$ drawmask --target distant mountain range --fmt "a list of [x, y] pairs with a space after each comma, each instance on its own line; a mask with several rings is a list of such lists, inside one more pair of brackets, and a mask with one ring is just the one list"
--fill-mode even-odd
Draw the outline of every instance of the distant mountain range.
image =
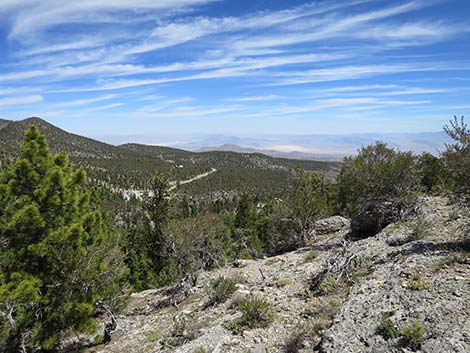
[[246, 153], [262, 153], [273, 157], [308, 160], [340, 160], [345, 156], [355, 154], [360, 147], [369, 145], [377, 141], [384, 141], [394, 148], [402, 150], [410, 150], [416, 153], [428, 152], [433, 154], [437, 154], [444, 149], [445, 143], [450, 142], [450, 138], [443, 132], [424, 132], [420, 133], [403, 133], [383, 134], [377, 133], [341, 135], [286, 135], [262, 137], [255, 139], [250, 137], [244, 138], [239, 137], [209, 136], [195, 142], [173, 145], [181, 148], [196, 151], [232, 151]]
[[319, 134], [297, 135], [232, 136], [222, 135], [198, 135], [181, 137], [177, 136], [155, 136], [149, 135], [97, 136], [98, 140], [110, 142], [105, 143], [67, 132], [67, 145], [62, 143], [63, 136], [51, 127], [57, 128], [38, 118], [31, 118], [14, 122], [0, 118], [0, 129], [5, 128], [0, 145], [7, 149], [12, 148], [18, 141], [18, 133], [21, 137], [25, 126], [37, 123], [50, 133], [50, 141], [53, 149], [56, 141], [70, 154], [78, 153], [82, 156], [88, 155], [93, 156], [100, 150], [105, 157], [112, 153], [123, 154], [122, 150], [116, 150], [113, 145], [125, 145], [131, 142], [135, 142], [139, 145], [150, 145], [156, 148], [161, 145], [171, 148], [194, 152], [208, 152], [213, 151], [234, 152], [248, 154], [263, 154], [271, 157], [298, 160], [325, 161], [340, 161], [345, 156], [355, 154], [360, 147], [379, 141], [385, 141], [392, 147], [402, 150], [410, 150], [417, 153], [426, 152], [437, 154], [444, 149], [444, 144], [450, 142], [450, 138], [443, 132], [397, 133], [375, 133], [332, 135]]
[[242, 153], [259, 153], [278, 158], [285, 158], [299, 160], [312, 160], [337, 161], [346, 156], [355, 154], [360, 147], [368, 145], [377, 141], [384, 141], [392, 147], [402, 150], [410, 150], [416, 153], [428, 152], [436, 155], [445, 148], [444, 144], [450, 142], [449, 137], [443, 132], [395, 133], [375, 133], [330, 135], [320, 134], [292, 135], [281, 135], [233, 136], [217, 134], [193, 135], [189, 136], [148, 134], [147, 135], [111, 136], [96, 136], [101, 140], [107, 141], [114, 144], [120, 144], [131, 141], [152, 145], [162, 145], [194, 152], [209, 151], [230, 151]]
[[296, 151], [288, 152], [284, 152], [275, 150], [263, 149], [259, 149], [247, 147], [244, 147], [232, 144], [224, 144], [220, 146], [207, 146], [197, 149], [197, 152], [222, 151], [230, 151], [240, 153], [258, 153], [270, 156], [276, 158], [283, 158], [297, 160], [307, 160], [330, 161], [339, 161], [343, 159], [343, 155], [339, 154], [329, 154], [309, 153]]

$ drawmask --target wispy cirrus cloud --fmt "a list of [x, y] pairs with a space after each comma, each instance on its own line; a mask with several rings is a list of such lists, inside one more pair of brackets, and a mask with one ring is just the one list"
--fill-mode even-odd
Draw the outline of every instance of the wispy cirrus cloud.
[[123, 24], [129, 21], [140, 22], [146, 17], [139, 16], [129, 17], [126, 13], [133, 12], [141, 16], [141, 13], [158, 15], [158, 12], [164, 12], [181, 11], [195, 6], [209, 3], [215, 0], [160, 0], [156, 1], [150, 0], [118, 0], [114, 1], [100, 0], [95, 1], [89, 0], [74, 2], [65, 2], [57, 0], [27, 0], [21, 4], [10, 1], [3, 2], [0, 6], [0, 13], [8, 13], [12, 14], [10, 38], [22, 38], [34, 32], [40, 32], [52, 27], [64, 24], [78, 23], [85, 24], [119, 23]]
[[236, 98], [232, 98], [230, 99], [231, 101], [240, 102], [254, 102], [265, 101], [278, 100], [286, 97], [274, 94], [270, 94], [270, 95], [257, 96], [253, 96]]
[[1, 98], [0, 101], [0, 106], [6, 106], [19, 105], [36, 103], [41, 102], [43, 101], [43, 97], [40, 95], [30, 95], [28, 96], [21, 96], [17, 97]]
[[151, 118], [153, 119], [162, 118], [168, 119], [169, 118], [192, 118], [212, 116], [216, 116], [221, 114], [232, 113], [240, 110], [241, 108], [238, 106], [210, 107], [200, 107], [182, 106], [184, 107], [179, 107], [175, 110], [171, 112], [151, 112], [141, 111], [130, 114], [132, 118]]
[[412, 100], [387, 100], [379, 99], [371, 97], [363, 97], [359, 98], [338, 98], [328, 99], [320, 102], [329, 106], [340, 106], [363, 105], [374, 105], [374, 107], [381, 106], [393, 106], [414, 105], [418, 105], [427, 104], [431, 102], [430, 100], [418, 100], [420, 101]]
[[[286, 33], [282, 35], [268, 35], [252, 36], [248, 39], [244, 38], [233, 43], [234, 47], [240, 50], [244, 49], [265, 48], [281, 47], [304, 43], [319, 41], [323, 41], [333, 38], [342, 38], [365, 37], [369, 39], [375, 39], [380, 31], [371, 31], [371, 23], [375, 23], [380, 20], [417, 10], [427, 5], [424, 1], [411, 1], [383, 9], [374, 11], [369, 11], [354, 15], [347, 16], [329, 15], [324, 18], [318, 19], [307, 19], [303, 21], [299, 21], [287, 27]], [[432, 32], [431, 28], [435, 28], [434, 24], [422, 23], [420, 24], [396, 24], [392, 27], [387, 27], [386, 35], [381, 37], [408, 39], [420, 37], [425, 32], [427, 36], [441, 37], [441, 33], [437, 32]], [[455, 33], [459, 29], [452, 29], [451, 24], [445, 25], [441, 24], [440, 29], [446, 32]]]
[[376, 116], [400, 109], [400, 116], [437, 105], [463, 107], [467, 89], [464, 81], [450, 80], [451, 76], [465, 77], [470, 69], [467, 53], [470, 26], [464, 16], [457, 16], [455, 11], [442, 15], [430, 7], [451, 8], [450, 4], [442, 1], [402, 0], [393, 2], [382, 0], [320, 0], [295, 3], [255, 1], [248, 7], [239, 1], [225, 7], [224, 0], [134, 0], [64, 2], [57, 0], [0, 1], [0, 13], [6, 36], [0, 44], [4, 62], [0, 63], [0, 93], [3, 105], [20, 112], [32, 106], [39, 111], [78, 117], [82, 111], [107, 120], [119, 115], [123, 121], [137, 117], [157, 118], [176, 121], [185, 117], [201, 118], [206, 117], [269, 121], [295, 118], [301, 124], [331, 112], [366, 122], [360, 115]]
[[114, 94], [107, 94], [109, 95], [100, 96], [86, 99], [82, 99], [71, 101], [60, 103], [55, 106], [64, 107], [74, 107], [86, 105], [93, 103], [99, 102], [112, 99], [116, 97], [116, 95]]
[[357, 0], [343, 3], [310, 3], [289, 9], [269, 12], [262, 11], [253, 15], [242, 17], [226, 17], [218, 18], [200, 17], [186, 21], [174, 23], [156, 27], [151, 34], [151, 39], [139, 45], [129, 48], [125, 53], [134, 54], [147, 52], [180, 44], [210, 35], [223, 33], [240, 32], [246, 30], [255, 30], [267, 28], [297, 20], [297, 19], [325, 13], [342, 8], [347, 8], [368, 1], [364, 0]]
[[430, 63], [426, 64], [414, 63], [395, 63], [388, 65], [364, 65], [348, 66], [332, 67], [321, 69], [292, 72], [286, 72], [278, 73], [277, 76], [281, 78], [272, 85], [293, 85], [334, 81], [357, 79], [381, 75], [390, 75], [408, 72], [423, 72], [463, 70], [470, 70], [470, 65], [457, 67], [451, 64], [439, 63]]

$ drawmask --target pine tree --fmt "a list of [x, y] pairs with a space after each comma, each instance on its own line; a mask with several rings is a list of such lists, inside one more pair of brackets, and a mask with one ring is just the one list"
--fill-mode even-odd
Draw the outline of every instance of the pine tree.
[[90, 331], [95, 327], [92, 318], [95, 309], [94, 304], [100, 301], [107, 302], [117, 297], [120, 290], [119, 278], [122, 273], [121, 258], [115, 238], [101, 210], [92, 202], [91, 194], [86, 187], [86, 175], [83, 170], [72, 168], [65, 154], [51, 155], [45, 137], [33, 126], [26, 132], [19, 158], [0, 174], [0, 324], [2, 334], [0, 345], [0, 350], [17, 352], [19, 346], [39, 348], [45, 351], [57, 348], [60, 342], [60, 335], [66, 328], [78, 331]]
[[168, 220], [170, 209], [170, 186], [168, 178], [162, 174], [157, 174], [152, 181], [149, 192], [144, 197], [143, 206], [138, 215], [132, 220], [128, 230], [127, 240], [124, 246], [126, 254], [126, 263], [130, 270], [129, 281], [132, 285], [134, 290], [138, 291], [167, 284], [172, 280], [167, 274], [170, 264], [167, 249], [169, 243], [165, 237], [164, 228]]
[[450, 125], [446, 125], [444, 129], [448, 136], [452, 138], [454, 142], [446, 145], [446, 150], [442, 153], [447, 170], [450, 174], [452, 184], [455, 192], [465, 195], [470, 195], [470, 130], [468, 125], [465, 121], [463, 115], [459, 120], [455, 115], [453, 120], [450, 121]]
[[255, 200], [252, 192], [246, 189], [240, 196], [236, 210], [232, 231], [232, 237], [236, 244], [235, 256], [248, 258], [259, 255], [262, 249], [262, 245], [260, 241], [257, 227], [258, 223], [258, 217]]

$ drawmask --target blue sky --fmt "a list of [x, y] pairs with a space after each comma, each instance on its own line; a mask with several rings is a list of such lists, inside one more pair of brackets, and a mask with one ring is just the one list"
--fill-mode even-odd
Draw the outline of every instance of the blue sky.
[[0, 0], [0, 117], [10, 119], [38, 116], [71, 131], [92, 136], [135, 135], [177, 136], [191, 133], [240, 134], [343, 134], [361, 132], [405, 132], [438, 131], [454, 114], [470, 116], [470, 1], [418, 0], [405, 1], [353, 0], [348, 1], [330, 0], [312, 2], [276, 0], [94, 0], [73, 1], [45, 0]]

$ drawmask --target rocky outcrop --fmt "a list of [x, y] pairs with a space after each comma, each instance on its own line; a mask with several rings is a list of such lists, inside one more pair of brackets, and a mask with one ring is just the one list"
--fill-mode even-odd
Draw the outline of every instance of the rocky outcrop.
[[[317, 222], [317, 240], [309, 247], [262, 260], [241, 260], [222, 268], [201, 274], [185, 300], [175, 305], [159, 305], [163, 302], [172, 303], [168, 290], [152, 290], [132, 295], [128, 308], [117, 317], [118, 327], [109, 344], [89, 348], [89, 352], [129, 353], [142, 352], [187, 352], [244, 353], [287, 352], [287, 342], [299, 352], [405, 352], [409, 351], [432, 352], [470, 352], [470, 259], [461, 237], [462, 226], [470, 221], [470, 217], [463, 209], [451, 204], [445, 197], [422, 197], [416, 216], [407, 220], [389, 225], [376, 236], [356, 241], [346, 241], [345, 236], [349, 230], [348, 221], [337, 217]], [[239, 319], [241, 314], [236, 305], [242, 297], [261, 298], [269, 302], [275, 315], [270, 325], [234, 333], [227, 324]], [[212, 280], [221, 276], [233, 279], [237, 284], [235, 293], [224, 303], [209, 306], [208, 288]], [[418, 336], [416, 342], [412, 342], [400, 331], [412, 325], [421, 326], [421, 332], [409, 331]], [[394, 331], [392, 337], [384, 337], [382, 326]], [[322, 272], [322, 279], [312, 288], [312, 278], [318, 278]]]
[[315, 222], [314, 227], [316, 234], [321, 235], [329, 234], [338, 232], [342, 231], [349, 232], [351, 224], [349, 220], [343, 217], [339, 216], [334, 216], [329, 218], [318, 220], [320, 221]]

